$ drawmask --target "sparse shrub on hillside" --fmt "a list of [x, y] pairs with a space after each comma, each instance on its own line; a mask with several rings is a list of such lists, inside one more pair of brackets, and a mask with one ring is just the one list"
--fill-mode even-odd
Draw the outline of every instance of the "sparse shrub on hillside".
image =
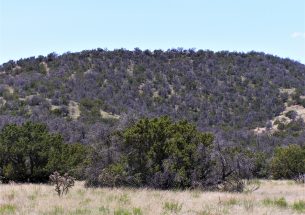
[[293, 120], [295, 120], [297, 116], [298, 115], [296, 111], [292, 110], [290, 111], [289, 111], [284, 115], [287, 117]]
[[41, 104], [45, 101], [42, 97], [38, 95], [36, 95], [32, 96], [30, 99], [29, 97], [28, 104], [31, 106], [36, 106]]
[[82, 114], [82, 116], [86, 122], [94, 123], [102, 120], [100, 110], [102, 109], [103, 103], [101, 100], [95, 99], [82, 99], [80, 102], [80, 110]]
[[69, 115], [69, 111], [67, 107], [68, 106], [61, 106], [60, 108], [56, 108], [56, 109], [50, 111], [51, 113], [59, 117], [67, 117]]
[[283, 131], [286, 127], [286, 126], [283, 122], [279, 122], [277, 128], [281, 131]]

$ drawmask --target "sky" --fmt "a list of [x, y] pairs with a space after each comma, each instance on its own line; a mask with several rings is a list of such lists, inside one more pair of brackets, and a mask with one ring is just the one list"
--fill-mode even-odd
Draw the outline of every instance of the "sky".
[[132, 50], [137, 47], [141, 49], [161, 49], [165, 50], [180, 47], [187, 49], [191, 48], [216, 51], [226, 50], [230, 51], [247, 52], [253, 50], [295, 60], [305, 64], [305, 0], [175, 0], [56, 0], [48, 1], [36, 0], [0, 0], [0, 64], [12, 60], [16, 60], [33, 56], [44, 55], [54, 52], [61, 54], [68, 52], [74, 52], [99, 48], [115, 49], [122, 48]]

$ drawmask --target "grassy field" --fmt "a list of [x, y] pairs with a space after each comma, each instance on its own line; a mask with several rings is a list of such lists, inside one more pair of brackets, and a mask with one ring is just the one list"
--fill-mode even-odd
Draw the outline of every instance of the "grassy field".
[[256, 214], [305, 214], [305, 185], [296, 184], [292, 181], [259, 181], [260, 185], [259, 189], [251, 193], [232, 193], [189, 191], [160, 191], [144, 189], [85, 189], [82, 182], [78, 182], [66, 196], [62, 197], [57, 196], [52, 186], [44, 185], [20, 184], [0, 185], [0, 214], [32, 214], [43, 215], [74, 214], [78, 215], [85, 214], [93, 214], [134, 215], [183, 214], [205, 215], [230, 214]]

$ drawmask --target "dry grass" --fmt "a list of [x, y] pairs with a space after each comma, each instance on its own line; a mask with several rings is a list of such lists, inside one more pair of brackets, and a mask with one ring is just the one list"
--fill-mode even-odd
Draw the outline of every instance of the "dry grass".
[[80, 110], [79, 105], [78, 103], [74, 101], [70, 101], [69, 104], [68, 108], [69, 112], [69, 116], [73, 119], [75, 120], [79, 118], [81, 113]]
[[305, 186], [289, 181], [260, 181], [261, 184], [260, 189], [252, 193], [230, 193], [212, 192], [190, 191], [161, 191], [142, 189], [85, 189], [82, 182], [78, 182], [68, 195], [61, 198], [56, 195], [52, 186], [27, 184], [0, 185], [0, 214], [37, 214], [41, 215], [70, 214], [95, 214], [134, 215], [181, 214], [211, 215], [224, 214], [253, 214], [257, 215], [262, 214], [305, 214], [305, 201]]

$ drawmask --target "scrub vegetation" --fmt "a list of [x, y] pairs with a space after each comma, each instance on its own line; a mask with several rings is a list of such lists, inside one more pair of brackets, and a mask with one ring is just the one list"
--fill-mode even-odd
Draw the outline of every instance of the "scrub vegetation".
[[66, 53], [60, 56], [53, 54], [7, 62], [0, 66], [0, 214], [113, 214], [117, 215], [164, 214], [305, 214], [305, 122], [305, 66], [294, 61], [256, 52], [243, 53], [177, 49], [152, 51], [136, 49], [132, 51], [122, 49], [111, 51], [99, 49], [77, 53]]

